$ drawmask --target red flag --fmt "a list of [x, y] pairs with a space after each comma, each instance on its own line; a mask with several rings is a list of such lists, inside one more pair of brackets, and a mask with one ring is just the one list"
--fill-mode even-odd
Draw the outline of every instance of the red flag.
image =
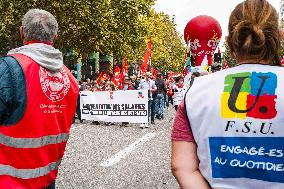
[[224, 66], [222, 67], [225, 69], [229, 68], [229, 66], [227, 60], [224, 60], [224, 64], [223, 62]]
[[157, 77], [157, 75], [158, 73], [156, 69], [154, 69], [153, 75], [156, 79]]
[[120, 89], [122, 85], [122, 80], [120, 70], [121, 69], [117, 66], [119, 65], [116, 65], [113, 77], [112, 76], [112, 81], [115, 86]]
[[144, 59], [142, 63], [140, 73], [141, 75], [145, 74], [146, 71], [148, 67], [149, 63], [151, 60], [151, 56], [152, 42], [151, 37], [148, 43], [148, 46], [144, 56]]
[[99, 86], [102, 79], [106, 80], [106, 81], [110, 79], [110, 76], [105, 72], [101, 72], [98, 77], [96, 81]]
[[157, 71], [153, 66], [150, 70], [150, 71], [153, 75], [155, 79], [157, 76]]
[[123, 79], [127, 74], [128, 70], [127, 69], [127, 61], [126, 56], [124, 56], [123, 65], [122, 64], [122, 69]]
[[179, 72], [171, 72], [168, 76], [168, 80], [172, 80], [172, 78], [181, 77], [183, 77], [183, 74]]

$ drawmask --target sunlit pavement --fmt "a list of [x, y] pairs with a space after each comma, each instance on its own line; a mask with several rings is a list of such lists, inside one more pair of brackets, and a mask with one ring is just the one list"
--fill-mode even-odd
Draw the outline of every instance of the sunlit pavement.
[[175, 189], [179, 187], [171, 173], [170, 166], [170, 133], [175, 112], [172, 107], [166, 111], [165, 120], [156, 120], [156, 125], [149, 125], [149, 128], [142, 129], [137, 125], [131, 124], [126, 127], [121, 127], [120, 124], [109, 126], [103, 124], [97, 125], [93, 125], [89, 120], [82, 123], [78, 123], [73, 124], [65, 155], [59, 170], [59, 176], [56, 183], [58, 189], [109, 189], [116, 188], [130, 189], [134, 188], [143, 189], [153, 188], [157, 189]]

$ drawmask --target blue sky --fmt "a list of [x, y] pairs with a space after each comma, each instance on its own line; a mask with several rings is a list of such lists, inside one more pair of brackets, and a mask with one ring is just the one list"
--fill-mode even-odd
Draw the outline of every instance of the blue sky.
[[[208, 15], [213, 17], [219, 21], [222, 28], [223, 32], [221, 43], [223, 43], [224, 39], [227, 34], [227, 27], [230, 13], [238, 3], [242, 2], [242, 0], [156, 0], [155, 11], [161, 12], [162, 11], [170, 15], [175, 15], [176, 19], [177, 29], [182, 35], [185, 27], [189, 20], [196, 16], [201, 15]], [[279, 13], [280, 5], [280, 0], [268, 0], [277, 10]]]

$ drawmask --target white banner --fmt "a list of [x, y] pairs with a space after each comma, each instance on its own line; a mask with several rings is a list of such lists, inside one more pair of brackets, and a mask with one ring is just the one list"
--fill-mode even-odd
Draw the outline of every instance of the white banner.
[[87, 120], [97, 121], [112, 122], [118, 122], [141, 123], [148, 123], [148, 90], [129, 90], [125, 91], [121, 90], [122, 91], [114, 91], [108, 92], [110, 91], [90, 92], [86, 91], [80, 92], [80, 100], [81, 118]]

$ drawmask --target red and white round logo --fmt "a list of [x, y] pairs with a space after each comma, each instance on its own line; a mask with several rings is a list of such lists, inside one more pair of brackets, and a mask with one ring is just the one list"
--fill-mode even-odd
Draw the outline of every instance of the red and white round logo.
[[60, 101], [65, 97], [68, 92], [70, 88], [70, 81], [67, 73], [65, 69], [63, 68], [58, 72], [53, 72], [40, 67], [39, 76], [40, 74], [40, 81], [42, 89], [44, 93], [51, 101], [56, 102]]

